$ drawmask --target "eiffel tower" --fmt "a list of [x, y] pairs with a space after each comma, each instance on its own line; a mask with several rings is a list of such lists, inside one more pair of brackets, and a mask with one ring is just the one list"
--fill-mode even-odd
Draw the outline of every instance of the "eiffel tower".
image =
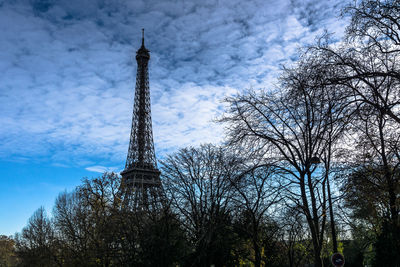
[[123, 202], [133, 208], [149, 208], [160, 205], [163, 193], [160, 177], [160, 172], [157, 167], [157, 162], [154, 148], [152, 128], [150, 95], [148, 67], [150, 56], [149, 52], [144, 45], [144, 29], [142, 29], [142, 45], [136, 53], [137, 69], [135, 92], [130, 141], [125, 168], [121, 173], [124, 198]]

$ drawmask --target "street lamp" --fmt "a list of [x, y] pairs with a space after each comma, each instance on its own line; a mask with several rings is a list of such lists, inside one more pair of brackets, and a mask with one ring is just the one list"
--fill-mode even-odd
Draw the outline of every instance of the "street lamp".
[[311, 157], [309, 161], [311, 165], [316, 164], [322, 163], [321, 162], [320, 160], [319, 157], [315, 156], [313, 157]]

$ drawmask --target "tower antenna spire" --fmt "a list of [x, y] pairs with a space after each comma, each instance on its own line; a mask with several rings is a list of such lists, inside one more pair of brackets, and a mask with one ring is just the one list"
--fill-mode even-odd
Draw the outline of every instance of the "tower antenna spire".
[[142, 28], [142, 46], [144, 46], [144, 28]]

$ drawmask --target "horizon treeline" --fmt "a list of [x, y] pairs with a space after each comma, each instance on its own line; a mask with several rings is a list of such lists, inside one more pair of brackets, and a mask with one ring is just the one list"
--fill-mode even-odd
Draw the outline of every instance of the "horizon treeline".
[[95, 179], [86, 179], [72, 192], [62, 192], [57, 198], [50, 218], [41, 207], [32, 216], [21, 232], [12, 237], [0, 236], [0, 266], [275, 266], [330, 266], [330, 256], [337, 251], [345, 255], [346, 266], [400, 266], [400, 50], [400, 1], [361, 0], [348, 6], [341, 12], [351, 18], [343, 40], [334, 42], [326, 32], [314, 44], [300, 49], [298, 59], [293, 65], [283, 67], [277, 87], [244, 91], [237, 95], [226, 98], [227, 110], [217, 121], [226, 127], [226, 136], [222, 145], [206, 144], [196, 147], [182, 148], [160, 162], [161, 178], [165, 196], [158, 208], [144, 208], [126, 207], [120, 193], [121, 177], [113, 173], [106, 173]]

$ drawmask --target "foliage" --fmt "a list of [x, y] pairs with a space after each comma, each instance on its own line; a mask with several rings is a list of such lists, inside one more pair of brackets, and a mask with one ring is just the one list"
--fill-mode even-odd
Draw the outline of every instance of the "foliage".
[[71, 193], [61, 193], [57, 199], [53, 212], [53, 216], [50, 220], [42, 207], [36, 211], [29, 221], [28, 226], [23, 229], [21, 234], [16, 234], [16, 253], [21, 261], [19, 265], [24, 266], [125, 266], [133, 265], [148, 266], [173, 266], [182, 262], [187, 250], [186, 239], [175, 216], [167, 207], [159, 211], [156, 217], [144, 211], [139, 211], [123, 208], [119, 195], [120, 177], [112, 173], [93, 179], [84, 179], [83, 184]]
[[391, 224], [393, 223], [388, 222], [384, 222], [381, 230], [374, 245], [375, 252], [375, 256], [373, 260], [373, 266], [400, 266], [400, 254], [398, 253], [400, 250], [400, 228], [396, 225]]
[[8, 237], [4, 235], [0, 235], [0, 265], [1, 267], [5, 267], [14, 266], [16, 263], [15, 250], [14, 252], [15, 246], [15, 241], [10, 237]]

